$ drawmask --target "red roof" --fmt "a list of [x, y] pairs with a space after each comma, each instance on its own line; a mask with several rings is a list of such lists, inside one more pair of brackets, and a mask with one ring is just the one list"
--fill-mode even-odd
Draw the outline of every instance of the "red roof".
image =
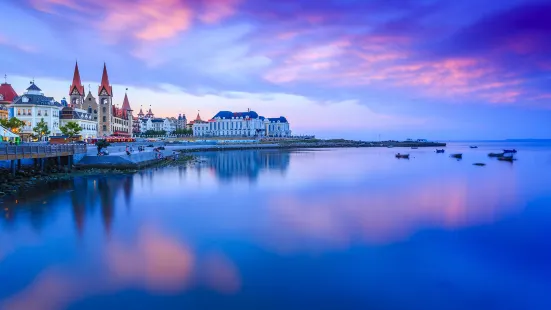
[[79, 94], [79, 95], [84, 96], [84, 86], [82, 85], [80, 75], [78, 65], [78, 61], [75, 65], [74, 75], [72, 85], [71, 83], [69, 95], [71, 95], [72, 94], [74, 89], [76, 88]]
[[3, 99], [1, 100], [0, 101], [1, 102], [11, 103], [18, 95], [17, 94], [11, 85], [11, 84], [4, 83], [0, 85], [0, 95], [2, 95]]
[[113, 96], [112, 92], [112, 88], [109, 82], [108, 74], [107, 72], [106, 65], [104, 62], [104, 65], [102, 77], [102, 81], [100, 86], [99, 87], [98, 91], [98, 95], [101, 94], [101, 93], [104, 88], [109, 96]]
[[196, 118], [195, 121], [202, 121], [200, 117], [200, 114], [198, 113]]
[[131, 109], [128, 98], [126, 92], [125, 95], [122, 107], [121, 109], [124, 111], [126, 111], [131, 110]]

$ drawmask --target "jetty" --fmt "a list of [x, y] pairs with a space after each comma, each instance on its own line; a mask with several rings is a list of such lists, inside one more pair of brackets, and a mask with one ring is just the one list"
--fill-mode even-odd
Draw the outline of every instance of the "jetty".
[[47, 159], [54, 158], [58, 166], [64, 165], [70, 170], [75, 160], [75, 156], [83, 157], [87, 152], [87, 146], [84, 144], [59, 144], [57, 145], [10, 145], [0, 146], [0, 161], [10, 161], [10, 171], [12, 175], [15, 175], [17, 171], [21, 169], [21, 161], [27, 159], [32, 159], [34, 166], [42, 170], [44, 169]]

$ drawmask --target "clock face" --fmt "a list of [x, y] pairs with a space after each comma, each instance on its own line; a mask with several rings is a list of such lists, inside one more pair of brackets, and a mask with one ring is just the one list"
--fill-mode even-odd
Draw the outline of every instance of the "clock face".
[[103, 104], [108, 104], [108, 99], [104, 98], [106, 99], [103, 99]]

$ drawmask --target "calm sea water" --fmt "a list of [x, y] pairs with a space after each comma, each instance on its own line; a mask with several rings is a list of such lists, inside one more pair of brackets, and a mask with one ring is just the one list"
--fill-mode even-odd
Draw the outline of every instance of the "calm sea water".
[[[148, 170], [132, 175], [82, 178], [41, 187], [20, 197], [3, 199], [0, 223], [0, 309], [378, 309], [551, 309], [551, 143], [479, 143], [479, 149], [468, 149], [469, 143], [449, 145], [445, 154], [436, 154], [433, 149], [350, 149], [283, 151], [247, 151], [204, 153], [205, 163], [195, 167], [176, 167]], [[512, 147], [519, 149], [518, 161], [511, 163], [488, 159], [486, 153]], [[393, 153], [411, 152], [411, 160], [395, 159]], [[461, 162], [448, 157], [454, 151], [465, 153]], [[485, 162], [485, 167], [472, 166], [476, 162]]]

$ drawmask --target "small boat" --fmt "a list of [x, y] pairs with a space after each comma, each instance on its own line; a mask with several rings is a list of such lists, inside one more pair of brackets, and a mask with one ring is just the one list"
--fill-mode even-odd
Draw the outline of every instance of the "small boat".
[[409, 159], [410, 155], [408, 154], [401, 154], [399, 153], [395, 155], [397, 159], [398, 158]]
[[484, 166], [487, 164], [483, 163], [475, 163], [472, 165], [479, 166]]
[[471, 149], [475, 149], [479, 147], [477, 146], [470, 146]]
[[499, 159], [497, 160], [503, 161], [507, 161], [512, 162], [517, 159], [513, 158], [515, 157], [509, 156], [502, 156], [497, 158]]
[[502, 157], [506, 154], [504, 153], [489, 153], [488, 156], [491, 157]]
[[411, 147], [411, 149], [418, 149], [418, 147], [414, 146], [415, 147]]
[[436, 152], [437, 153], [443, 153], [446, 151], [443, 149], [439, 149], [441, 150], [437, 149]]
[[504, 151], [503, 149], [504, 153], [517, 153], [517, 150], [515, 149], [504, 149]]
[[458, 154], [454, 154], [450, 155], [450, 157], [460, 159], [462, 159], [463, 154], [459, 153]]

